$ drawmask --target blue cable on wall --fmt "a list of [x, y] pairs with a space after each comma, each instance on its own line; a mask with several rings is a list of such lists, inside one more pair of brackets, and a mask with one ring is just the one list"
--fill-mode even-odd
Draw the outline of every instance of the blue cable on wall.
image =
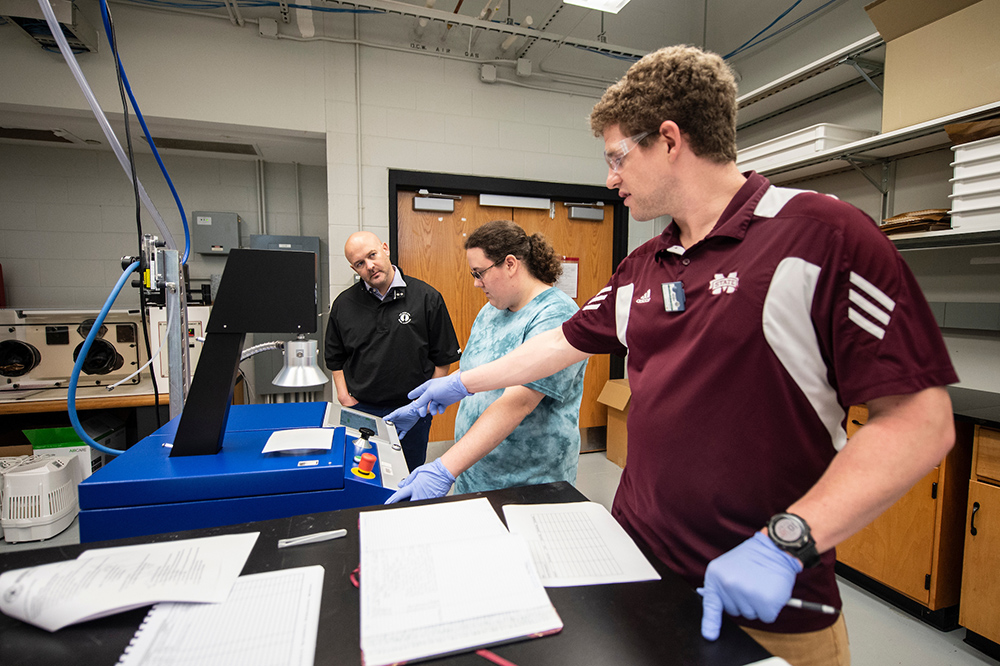
[[[117, 49], [116, 47], [114, 53], [119, 71], [133, 109], [147, 139], [159, 167], [164, 176], [176, 203], [182, 222], [185, 239], [185, 245], [183, 254], [181, 258], [181, 263], [186, 265], [190, 252], [190, 233], [186, 214], [178, 194], [155, 145], [133, 93], [128, 80]], [[109, 43], [113, 43], [110, 21], [107, 6], [107, 0], [101, 0], [100, 5], [105, 30]]]
[[115, 456], [120, 455], [122, 451], [111, 449], [96, 442], [83, 428], [78, 416], [76, 408], [76, 393], [78, 382], [82, 367], [110, 309], [130, 275], [134, 272], [139, 265], [139, 261], [135, 261], [127, 267], [119, 279], [100, 312], [93, 323], [87, 336], [79, 351], [71, 374], [67, 398], [68, 413], [70, 421], [76, 433], [84, 443], [104, 453]]
[[766, 27], [749, 40], [726, 55], [722, 58], [727, 60], [774, 37], [791, 28], [829, 6], [841, 0], [829, 0], [820, 6], [807, 13], [786, 26], [770, 34], [758, 39], [762, 34], [771, 28], [784, 17], [802, 1], [798, 0], [775, 19]]

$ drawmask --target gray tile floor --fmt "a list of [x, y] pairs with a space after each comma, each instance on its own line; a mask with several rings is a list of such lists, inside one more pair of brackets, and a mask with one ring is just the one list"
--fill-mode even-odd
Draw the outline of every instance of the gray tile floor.
[[[853, 666], [976, 666], [986, 664], [995, 666], [998, 662], [964, 643], [965, 629], [959, 629], [949, 632], [942, 632], [899, 610], [851, 583], [839, 579], [851, 645]], [[603, 452], [581, 454], [576, 487], [586, 496], [610, 509], [622, 470], [606, 458]], [[66, 531], [47, 541], [12, 544], [0, 540], [0, 553], [16, 550], [79, 543], [78, 527], [75, 521]], [[451, 441], [431, 443], [428, 449], [428, 461], [438, 457], [451, 445]]]

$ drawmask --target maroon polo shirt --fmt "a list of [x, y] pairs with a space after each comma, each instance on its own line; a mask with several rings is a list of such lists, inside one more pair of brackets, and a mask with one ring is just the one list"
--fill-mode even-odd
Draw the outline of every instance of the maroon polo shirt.
[[[701, 585], [708, 562], [739, 544], [810, 490], [845, 443], [845, 407], [885, 395], [906, 394], [958, 381], [932, 313], [903, 258], [867, 215], [831, 196], [772, 186], [764, 177], [751, 172], [709, 236], [685, 251], [675, 224], [625, 258], [607, 285], [562, 327], [570, 344], [584, 352], [626, 354], [632, 395], [628, 426], [628, 458], [612, 511], [625, 528], [693, 586]], [[822, 556], [822, 565], [799, 574], [792, 596], [840, 607], [832, 550]], [[779, 632], [814, 631], [830, 625], [835, 617], [786, 607], [773, 625], [739, 619], [742, 624]]]

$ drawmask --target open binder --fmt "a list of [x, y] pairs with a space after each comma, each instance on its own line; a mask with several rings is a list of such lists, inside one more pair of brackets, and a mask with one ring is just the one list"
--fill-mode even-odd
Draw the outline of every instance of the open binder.
[[365, 666], [381, 666], [425, 659], [556, 633], [564, 626], [538, 577], [527, 543], [508, 532], [485, 498], [458, 502], [361, 513], [359, 520], [361, 560], [361, 647]]

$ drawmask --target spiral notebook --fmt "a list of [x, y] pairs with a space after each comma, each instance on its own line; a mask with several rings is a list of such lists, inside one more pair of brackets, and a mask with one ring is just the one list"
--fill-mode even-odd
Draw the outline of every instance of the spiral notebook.
[[122, 666], [249, 666], [281, 663], [290, 666], [311, 666], [314, 662], [324, 571], [323, 566], [310, 566], [242, 576], [238, 578], [226, 600], [221, 603], [159, 603], [151, 609], [118, 662]]

